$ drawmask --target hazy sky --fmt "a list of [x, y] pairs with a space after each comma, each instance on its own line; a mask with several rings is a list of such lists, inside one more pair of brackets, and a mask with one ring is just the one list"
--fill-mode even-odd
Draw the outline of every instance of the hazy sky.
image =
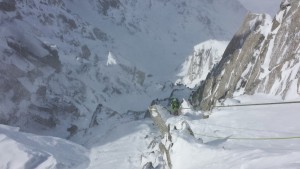
[[239, 0], [247, 9], [253, 12], [258, 13], [267, 13], [273, 16], [278, 12], [280, 4], [282, 0]]

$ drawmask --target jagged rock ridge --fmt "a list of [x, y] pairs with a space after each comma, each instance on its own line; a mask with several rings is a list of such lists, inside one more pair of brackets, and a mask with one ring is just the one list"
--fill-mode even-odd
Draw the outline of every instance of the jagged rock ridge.
[[192, 96], [193, 105], [203, 110], [210, 110], [218, 100], [242, 94], [267, 93], [265, 94], [279, 95], [284, 99], [291, 99], [299, 97], [299, 66], [300, 34], [299, 36], [300, 15], [299, 0], [284, 0], [281, 4], [281, 9], [273, 20], [267, 15], [249, 14], [246, 18], [240, 29], [233, 38], [226, 49], [220, 62], [212, 71], [208, 76], [205, 81]]

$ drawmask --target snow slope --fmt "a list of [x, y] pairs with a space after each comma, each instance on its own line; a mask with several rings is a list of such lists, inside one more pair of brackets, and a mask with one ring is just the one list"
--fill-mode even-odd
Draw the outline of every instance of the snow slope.
[[[298, 109], [300, 104], [288, 104], [286, 105], [274, 105], [247, 107], [222, 108], [213, 110], [212, 115], [207, 119], [203, 119], [203, 113], [186, 109], [183, 111], [183, 116], [175, 117], [166, 116], [166, 123], [171, 125], [171, 130], [172, 142], [165, 145], [172, 145], [169, 151], [173, 169], [193, 169], [197, 168], [214, 169], [244, 169], [259, 168], [263, 169], [272, 168], [280, 168], [297, 169], [300, 165], [300, 147], [299, 142], [300, 130]], [[279, 98], [274, 98], [273, 96], [261, 95], [247, 96], [246, 95], [234, 99], [244, 104], [251, 103], [274, 102], [283, 101]], [[194, 135], [189, 134], [186, 123], [188, 123]], [[163, 109], [159, 109], [160, 114], [169, 114]], [[279, 139], [294, 137], [299, 137], [294, 139]], [[185, 108], [190, 107], [186, 104], [183, 104]], [[267, 138], [264, 140], [256, 140], [260, 138]]]
[[[147, 119], [148, 120], [137, 121], [133, 121], [123, 124], [119, 125], [112, 129], [102, 137], [95, 136], [89, 140], [88, 146], [91, 150], [91, 154], [90, 156], [91, 162], [88, 168], [91, 169], [97, 169], [101, 168], [106, 169], [115, 168], [132, 169], [137, 168], [142, 168], [142, 158], [144, 153], [148, 153], [149, 150], [147, 148], [151, 142], [153, 137], [156, 135], [151, 120]], [[90, 144], [94, 141], [98, 142], [95, 144]]]
[[22, 169], [20, 168], [28, 169], [34, 169], [32, 168], [41, 169], [49, 168], [54, 169], [68, 169], [82, 169], [87, 167], [90, 163], [89, 156], [89, 151], [85, 148], [69, 141], [58, 138], [52, 137], [40, 136], [32, 134], [19, 132], [18, 128], [11, 127], [3, 125], [0, 125], [0, 148], [1, 152], [0, 157], [0, 169]]
[[182, 65], [182, 69], [180, 73], [177, 75], [181, 78], [176, 81], [177, 84], [183, 84], [188, 87], [190, 88], [194, 88], [200, 85], [200, 82], [206, 79], [206, 77], [208, 74], [216, 64], [220, 61], [225, 50], [229, 42], [225, 41], [209, 40], [207, 41], [199, 44], [194, 47], [194, 53], [188, 57]]

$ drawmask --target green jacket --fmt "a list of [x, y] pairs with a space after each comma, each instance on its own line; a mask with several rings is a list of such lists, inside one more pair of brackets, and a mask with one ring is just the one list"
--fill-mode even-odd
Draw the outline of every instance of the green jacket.
[[171, 102], [171, 107], [173, 112], [178, 111], [179, 107], [180, 109], [180, 104], [178, 100], [179, 99], [173, 99]]

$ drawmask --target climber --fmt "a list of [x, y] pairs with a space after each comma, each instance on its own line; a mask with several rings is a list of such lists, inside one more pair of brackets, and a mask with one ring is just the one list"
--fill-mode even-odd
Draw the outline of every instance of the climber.
[[173, 98], [171, 101], [171, 113], [177, 116], [179, 115], [179, 111], [180, 105], [179, 100], [177, 98]]

